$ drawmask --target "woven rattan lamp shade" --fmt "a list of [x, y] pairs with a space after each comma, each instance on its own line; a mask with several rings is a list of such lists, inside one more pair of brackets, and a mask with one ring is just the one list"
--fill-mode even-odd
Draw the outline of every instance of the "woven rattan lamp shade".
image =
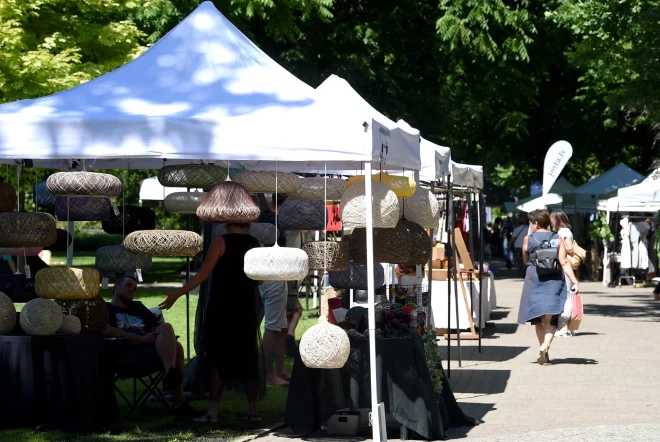
[[133, 253], [154, 256], [184, 256], [193, 257], [203, 250], [203, 238], [198, 234], [194, 232], [178, 230], [150, 230], [148, 231], [139, 231], [129, 234], [124, 241], [124, 245], [127, 250]]
[[14, 304], [10, 297], [0, 291], [0, 335], [11, 333], [14, 329], [16, 324], [16, 310]]
[[158, 173], [158, 180], [162, 186], [169, 187], [209, 188], [210, 188], [223, 181], [227, 178], [227, 168], [218, 166], [203, 164], [188, 164], [184, 165], [171, 165], [161, 168]]
[[[289, 194], [298, 192], [301, 186], [301, 180], [298, 176], [291, 173], [279, 172], [248, 172], [244, 172], [233, 177], [233, 181], [242, 185], [251, 193], [263, 192], [268, 193], [276, 192]], [[276, 174], [277, 176], [277, 185], [276, 182]]]
[[[343, 271], [335, 271], [329, 272], [329, 282], [331, 286], [337, 289], [357, 289], [368, 290], [367, 274], [367, 267], [366, 263], [357, 263], [351, 261], [347, 269]], [[384, 284], [384, 270], [382, 264], [376, 263], [373, 268], [375, 283], [375, 287], [378, 288]]]
[[[389, 175], [385, 174], [372, 174], [372, 180], [381, 182], [391, 188], [398, 197], [409, 197], [415, 194], [417, 186], [414, 180], [410, 177]], [[347, 182], [347, 188], [359, 182], [364, 182], [365, 177], [363, 174], [349, 178]]]
[[83, 267], [84, 268], [68, 267], [51, 267], [39, 270], [35, 276], [35, 287], [37, 295], [41, 298], [50, 299], [67, 299], [71, 300], [82, 299], [90, 299], [99, 295], [100, 291], [100, 274], [96, 269]]
[[240, 184], [230, 181], [225, 181], [218, 184], [209, 191], [197, 209], [197, 215], [203, 222], [218, 223], [225, 223], [229, 222], [240, 223], [250, 223], [256, 221], [260, 214], [259, 208], [246, 188]]
[[300, 342], [299, 349], [301, 358], [305, 366], [309, 368], [324, 369], [335, 369], [342, 368], [347, 362], [350, 352], [350, 341], [347, 334], [342, 328], [324, 321], [309, 328], [303, 335]]
[[34, 278], [26, 278], [26, 276], [22, 274], [0, 274], [0, 291], [4, 293], [11, 298], [14, 303], [24, 303], [37, 298]]
[[151, 256], [139, 254], [135, 254], [129, 251], [122, 245], [116, 245], [114, 246], [105, 246], [98, 249], [95, 256], [95, 266], [99, 273], [108, 276], [118, 274], [123, 274], [129, 272], [135, 272], [138, 268], [143, 272], [149, 271], [152, 266], [152, 260]]
[[72, 315], [76, 316], [81, 322], [81, 333], [101, 334], [109, 324], [109, 314], [107, 306], [104, 300], [99, 296], [96, 297], [88, 300], [58, 300], [57, 303], [66, 311], [70, 310]]
[[79, 318], [73, 315], [64, 315], [63, 318], [62, 324], [57, 333], [74, 335], [72, 334], [78, 334], [81, 332], [82, 326], [81, 322]]
[[287, 198], [279, 209], [278, 218], [280, 225], [283, 230], [324, 230], [326, 227], [327, 209], [324, 201], [318, 200], [294, 200]]
[[44, 249], [54, 251], [66, 251], [68, 246], [72, 243], [72, 237], [66, 230], [60, 229], [56, 229], [56, 241], [50, 246], [44, 248]]
[[418, 187], [414, 195], [409, 198], [399, 198], [400, 210], [400, 216], [405, 218], [425, 228], [437, 228], [439, 223], [440, 209], [438, 202], [434, 195], [427, 189]]
[[80, 172], [60, 172], [50, 175], [46, 181], [47, 191], [56, 196], [83, 197], [98, 197], [109, 198], [118, 196], [121, 192], [123, 187], [121, 181], [116, 177], [109, 174], [82, 171]]
[[102, 222], [102, 227], [105, 232], [109, 234], [128, 234], [140, 230], [153, 230], [156, 226], [156, 216], [154, 211], [149, 208], [129, 205], [118, 207], [119, 215], [115, 215], [114, 211], [111, 211], [108, 219]]
[[0, 213], [0, 247], [46, 247], [55, 243], [57, 237], [56, 228], [56, 221], [51, 215], [46, 213], [26, 212], [8, 212], [6, 213]]
[[207, 194], [206, 192], [175, 192], [166, 196], [164, 202], [164, 207], [167, 212], [171, 213], [192, 214], [196, 214], [197, 209]]
[[59, 305], [52, 300], [46, 299], [33, 299], [26, 304], [22, 309], [20, 315], [20, 324], [22, 329], [26, 334], [34, 336], [46, 336], [54, 334], [58, 331], [62, 324], [63, 318], [63, 314]]
[[317, 241], [304, 244], [303, 249], [308, 256], [308, 263], [309, 270], [317, 270], [340, 271], [348, 269], [349, 261], [349, 243], [345, 241]]
[[16, 209], [17, 201], [16, 191], [12, 185], [7, 183], [0, 183], [0, 212], [12, 212]]
[[301, 178], [301, 186], [298, 192], [289, 195], [290, 198], [297, 200], [326, 200], [328, 201], [339, 200], [346, 188], [346, 180], [335, 178], [326, 178], [318, 176], [311, 178]]
[[[428, 262], [432, 247], [429, 236], [421, 226], [406, 220], [400, 220], [396, 227], [392, 229], [386, 229], [378, 228], [373, 230], [374, 244], [374, 260], [379, 262], [407, 264], [423, 264]], [[366, 229], [358, 228], [353, 231], [350, 242], [350, 251], [351, 259], [357, 262], [367, 262], [366, 241]]]
[[52, 209], [55, 208], [56, 202], [56, 196], [50, 193], [47, 189], [46, 180], [44, 180], [36, 183], [33, 189], [33, 198], [36, 206], [40, 208]]
[[[273, 245], [276, 240], [276, 229], [274, 224], [266, 223], [251, 223], [249, 229], [248, 234], [256, 238], [262, 245]], [[214, 224], [213, 229], [213, 238], [222, 236], [228, 233], [226, 226], [226, 224]]]
[[[373, 219], [374, 227], [379, 228], [391, 228], [395, 227], [399, 219], [399, 208], [397, 196], [387, 185], [374, 181], [372, 184], [372, 201]], [[342, 223], [345, 228], [353, 228], [366, 227], [366, 209], [365, 186], [365, 182], [359, 182], [347, 188], [341, 199], [340, 206]]]
[[244, 271], [247, 276], [254, 280], [299, 280], [308, 275], [308, 261], [307, 254], [300, 249], [295, 248], [281, 247], [276, 245], [272, 247], [262, 248], [253, 248], [246, 253], [244, 259]]
[[30, 247], [28, 248], [0, 248], [0, 256], [4, 255], [9, 256], [36, 256], [40, 254], [43, 249], [42, 247]]
[[59, 221], [101, 221], [108, 220], [112, 212], [110, 200], [106, 198], [92, 198], [80, 197], [76, 198], [56, 197], [56, 215]]

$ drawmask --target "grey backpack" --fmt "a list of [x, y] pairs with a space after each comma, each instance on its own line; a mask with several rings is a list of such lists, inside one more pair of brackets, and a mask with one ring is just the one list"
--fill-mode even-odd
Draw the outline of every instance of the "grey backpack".
[[540, 245], [534, 252], [530, 254], [530, 262], [536, 267], [538, 275], [554, 275], [562, 272], [562, 268], [559, 262], [558, 253], [558, 248], [552, 246], [550, 242], [546, 240], [539, 242], [533, 234], [529, 236], [536, 241]]

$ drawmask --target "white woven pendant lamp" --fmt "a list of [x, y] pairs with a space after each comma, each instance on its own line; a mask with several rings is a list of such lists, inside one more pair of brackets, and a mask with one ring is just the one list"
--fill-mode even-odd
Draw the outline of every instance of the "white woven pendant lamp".
[[47, 191], [53, 195], [63, 197], [97, 197], [110, 198], [118, 196], [122, 190], [122, 185], [121, 180], [110, 174], [81, 171], [79, 172], [59, 172], [49, 176], [46, 182]]
[[133, 253], [154, 256], [171, 256], [171, 257], [184, 256], [193, 257], [203, 250], [203, 238], [198, 234], [194, 232], [178, 230], [148, 230], [134, 232], [128, 235], [124, 241], [124, 247], [129, 251]]
[[347, 334], [342, 328], [324, 321], [309, 328], [302, 337], [300, 342], [299, 349], [301, 358], [305, 366], [309, 368], [324, 369], [335, 369], [342, 368], [348, 360], [350, 352], [350, 341]]
[[421, 226], [428, 229], [433, 228], [437, 228], [439, 223], [440, 211], [439, 203], [433, 194], [428, 189], [424, 189], [420, 185], [413, 196], [399, 199], [400, 211], [400, 216]]
[[63, 314], [61, 308], [55, 301], [48, 299], [42, 299], [38, 298], [30, 301], [24, 305], [19, 316], [21, 328], [27, 335], [36, 336], [46, 336], [54, 334], [60, 329], [63, 319]]
[[245, 255], [244, 262], [244, 271], [247, 276], [254, 280], [279, 280], [288, 281], [299, 280], [308, 275], [308, 258], [306, 253], [302, 250], [297, 248], [279, 247], [276, 243], [273, 247], [257, 248], [250, 249]]
[[[396, 194], [386, 185], [375, 180], [372, 184], [372, 195], [373, 225], [377, 228], [391, 228], [395, 227], [399, 219], [399, 204]], [[340, 204], [341, 216], [343, 227], [350, 228], [366, 227], [366, 208], [365, 185], [364, 180], [348, 187], [342, 196]]]

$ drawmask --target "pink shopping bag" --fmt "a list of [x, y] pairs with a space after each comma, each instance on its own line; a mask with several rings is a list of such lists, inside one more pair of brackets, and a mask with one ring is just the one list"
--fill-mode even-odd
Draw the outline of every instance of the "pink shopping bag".
[[571, 318], [568, 324], [568, 330], [578, 330], [581, 322], [583, 318], [583, 308], [582, 299], [580, 295], [576, 293], [572, 298], [573, 303], [572, 308], [572, 313]]

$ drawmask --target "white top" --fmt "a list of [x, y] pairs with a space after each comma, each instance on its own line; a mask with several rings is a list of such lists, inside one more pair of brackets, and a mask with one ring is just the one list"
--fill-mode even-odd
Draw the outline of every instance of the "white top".
[[565, 238], [569, 238], [573, 239], [573, 235], [570, 229], [566, 228], [560, 228], [558, 232], [557, 231], [558, 236], [565, 239]]

